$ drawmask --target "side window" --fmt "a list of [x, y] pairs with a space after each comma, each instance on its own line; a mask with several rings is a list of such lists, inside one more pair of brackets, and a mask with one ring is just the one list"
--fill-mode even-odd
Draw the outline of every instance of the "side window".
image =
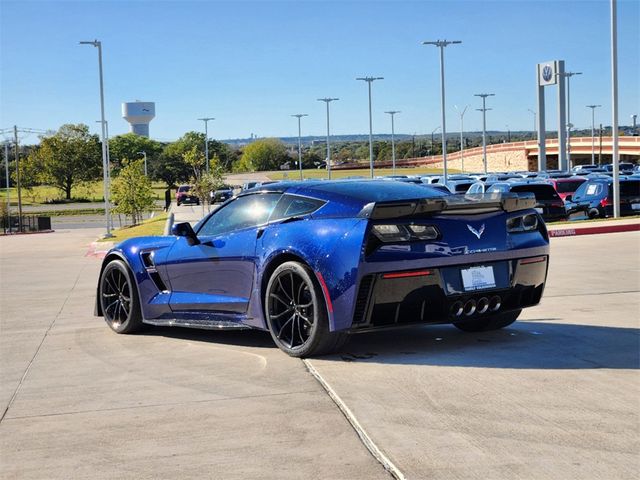
[[276, 220], [296, 216], [300, 216], [312, 213], [322, 206], [326, 202], [311, 198], [292, 195], [284, 195], [275, 210], [270, 220]]
[[197, 233], [202, 236], [215, 236], [235, 230], [253, 227], [266, 223], [282, 195], [279, 193], [265, 193], [243, 196], [238, 198], [216, 212], [201, 226]]

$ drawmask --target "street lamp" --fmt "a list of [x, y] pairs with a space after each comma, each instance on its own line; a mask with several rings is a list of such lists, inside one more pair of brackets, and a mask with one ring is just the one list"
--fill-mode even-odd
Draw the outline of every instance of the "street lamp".
[[389, 114], [391, 118], [392, 136], [392, 173], [395, 174], [396, 166], [395, 140], [394, 135], [395, 135], [394, 126], [394, 115], [398, 113], [402, 113], [399, 111], [386, 111], [385, 113]]
[[496, 96], [492, 93], [483, 93], [481, 94], [474, 94], [474, 95], [482, 98], [483, 105], [482, 109], [476, 109], [477, 111], [481, 111], [483, 115], [483, 133], [482, 137], [483, 147], [483, 153], [484, 173], [487, 174], [487, 166], [486, 143], [486, 111], [491, 110], [486, 108], [486, 98], [490, 96]]
[[355, 80], [365, 81], [368, 85], [369, 116], [369, 149], [370, 171], [370, 175], [372, 179], [374, 177], [373, 156], [372, 131], [372, 111], [371, 90], [371, 86], [374, 81], [383, 79], [383, 77], [359, 77]]
[[[469, 105], [466, 105], [462, 112], [459, 112], [460, 118], [460, 149], [461, 165], [461, 169], [464, 173], [464, 153], [463, 132], [464, 128], [463, 127], [463, 118], [466, 111]], [[454, 108], [458, 111], [458, 107], [454, 104]]]
[[577, 75], [581, 75], [583, 72], [560, 72], [555, 75], [565, 77], [567, 81], [567, 146], [567, 164], [569, 171], [572, 167], [571, 158], [571, 147], [570, 143], [571, 129], [574, 126], [571, 124], [570, 111], [570, 80], [572, 76]]
[[84, 45], [91, 45], [98, 48], [99, 78], [100, 88], [101, 124], [102, 153], [103, 173], [103, 185], [105, 212], [106, 231], [105, 238], [109, 238], [112, 237], [110, 229], [109, 195], [108, 178], [108, 164], [106, 138], [106, 125], [104, 103], [104, 87], [103, 80], [102, 57], [102, 48], [101, 41], [95, 40], [93, 41], [80, 41], [79, 44]]
[[208, 142], [208, 121], [215, 120], [215, 118], [210, 117], [206, 117], [204, 118], [200, 118], [197, 120], [204, 121], [205, 129], [205, 148], [206, 168], [206, 172], [209, 173], [209, 163]]
[[143, 155], [144, 159], [144, 172], [145, 176], [148, 176], [147, 163], [147, 155], [146, 151], [141, 151], [136, 153], [139, 154]]
[[298, 159], [300, 175], [300, 180], [303, 180], [302, 164], [301, 141], [301, 118], [309, 115], [307, 114], [295, 114], [290, 116], [295, 117], [296, 117], [298, 121]]
[[327, 153], [326, 158], [328, 177], [329, 181], [331, 178], [331, 164], [330, 141], [330, 123], [329, 106], [330, 102], [339, 100], [339, 98], [334, 98], [327, 97], [323, 98], [317, 99], [318, 101], [322, 101], [326, 103], [327, 128], [326, 147]]
[[611, 33], [611, 82], [612, 104], [612, 155], [613, 177], [613, 211], [615, 219], [620, 217], [620, 194], [619, 171], [619, 164], [618, 113], [618, 68], [617, 39], [617, 0], [610, 0], [610, 7]]
[[445, 109], [445, 96], [444, 73], [444, 48], [451, 44], [461, 44], [461, 41], [456, 41], [439, 40], [435, 41], [424, 41], [422, 45], [433, 45], [440, 48], [440, 66], [441, 88], [441, 105], [442, 127], [442, 139], [443, 163], [444, 181], [446, 185], [448, 175], [447, 164], [446, 132]]
[[586, 108], [591, 108], [592, 112], [592, 127], [591, 131], [592, 143], [592, 160], [591, 164], [595, 166], [595, 108], [601, 107], [601, 105], [587, 105]]

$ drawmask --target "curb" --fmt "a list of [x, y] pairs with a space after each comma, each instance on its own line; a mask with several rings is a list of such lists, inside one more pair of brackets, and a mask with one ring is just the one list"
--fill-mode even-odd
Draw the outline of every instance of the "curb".
[[589, 227], [548, 229], [549, 237], [561, 237], [585, 235], [598, 234], [640, 231], [640, 223], [632, 223], [634, 224], [615, 225], [597, 226]]

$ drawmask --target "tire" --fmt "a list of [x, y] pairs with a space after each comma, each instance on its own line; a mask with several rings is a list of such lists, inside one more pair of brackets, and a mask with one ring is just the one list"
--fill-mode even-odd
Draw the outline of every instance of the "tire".
[[99, 291], [102, 312], [105, 320], [111, 329], [117, 333], [124, 334], [133, 333], [142, 329], [143, 325], [139, 299], [137, 289], [132, 280], [132, 276], [126, 264], [120, 260], [112, 260], [104, 269], [100, 278]]
[[479, 332], [496, 330], [504, 328], [510, 325], [516, 321], [522, 311], [521, 309], [497, 314], [482, 318], [477, 318], [467, 321], [454, 323], [455, 326], [461, 330], [467, 332]]
[[178, 201], [176, 202], [178, 207], [179, 206], [181, 205], [181, 202]]
[[343, 332], [330, 332], [325, 300], [322, 290], [311, 269], [301, 263], [290, 261], [278, 266], [269, 279], [265, 293], [265, 319], [273, 340], [279, 348], [292, 357], [305, 357], [326, 354], [336, 351], [345, 344], [349, 336]]

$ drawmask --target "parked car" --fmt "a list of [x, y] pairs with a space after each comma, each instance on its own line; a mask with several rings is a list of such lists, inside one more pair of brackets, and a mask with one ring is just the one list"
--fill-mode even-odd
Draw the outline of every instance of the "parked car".
[[572, 173], [577, 174], [584, 174], [589, 173], [594, 170], [598, 170], [600, 167], [597, 165], [585, 164], [587, 165], [575, 165], [571, 170]]
[[573, 195], [579, 186], [587, 180], [585, 177], [576, 176], [572, 176], [567, 178], [550, 178], [545, 180], [553, 186], [560, 197], [564, 201], [568, 195]]
[[177, 206], [184, 204], [193, 204], [200, 205], [200, 199], [192, 191], [192, 186], [188, 185], [180, 185], [176, 193], [176, 202]]
[[[622, 174], [629, 173], [629, 174], [633, 173], [633, 172], [635, 165], [632, 163], [620, 162], [619, 165], [619, 172]], [[604, 171], [609, 173], [613, 173], [613, 164], [606, 164], [601, 167], [605, 170]]]
[[[578, 215], [583, 214], [591, 218], [603, 218], [613, 215], [613, 180], [608, 177], [601, 177], [587, 180], [576, 191], [572, 196], [567, 197], [567, 213], [572, 217]], [[620, 187], [620, 215], [640, 215], [640, 179], [632, 178], [624, 178], [619, 181]]]
[[454, 194], [462, 194], [466, 193], [471, 186], [475, 183], [475, 180], [470, 178], [469, 180], [449, 180], [446, 184], [447, 188]]
[[276, 345], [292, 357], [304, 357], [338, 350], [351, 333], [416, 324], [451, 323], [463, 331], [476, 332], [503, 328], [513, 323], [524, 308], [539, 304], [544, 289], [549, 255], [548, 233], [533, 208], [534, 196], [507, 194], [474, 201], [415, 184], [371, 180], [367, 181], [319, 181], [276, 183], [261, 190], [244, 191], [202, 219], [194, 228], [188, 223], [174, 224], [171, 236], [141, 237], [125, 240], [106, 253], [98, 278], [96, 311], [116, 333], [134, 333], [146, 324], [217, 329], [259, 329], [269, 331]]
[[220, 203], [224, 202], [233, 196], [233, 189], [229, 186], [225, 185], [211, 193], [211, 203]]
[[490, 186], [485, 193], [506, 192], [522, 193], [525, 192], [533, 193], [536, 200], [535, 208], [545, 221], [552, 221], [565, 220], [567, 216], [564, 203], [553, 186], [545, 182], [535, 181], [514, 181], [510, 182], [497, 182]]
[[241, 190], [244, 191], [253, 188], [259, 184], [259, 182], [255, 181], [251, 181], [253, 182], [245, 182], [242, 186]]

